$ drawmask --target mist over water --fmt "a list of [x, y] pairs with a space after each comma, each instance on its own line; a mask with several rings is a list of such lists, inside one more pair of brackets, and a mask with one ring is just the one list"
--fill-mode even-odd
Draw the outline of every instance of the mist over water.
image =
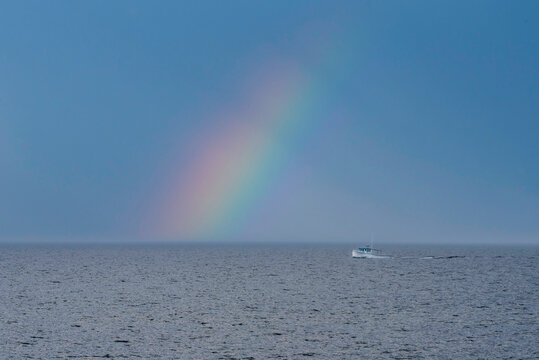
[[478, 359], [537, 358], [539, 354], [538, 295], [539, 248], [399, 246], [382, 248], [391, 257], [386, 259], [352, 259], [350, 246], [228, 246], [97, 246], [93, 247], [45, 246], [0, 247], [0, 358], [129, 358], [234, 359], [301, 358]]

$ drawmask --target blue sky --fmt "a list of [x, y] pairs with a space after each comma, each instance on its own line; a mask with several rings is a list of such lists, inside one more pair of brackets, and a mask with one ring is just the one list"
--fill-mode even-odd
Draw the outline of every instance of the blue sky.
[[[198, 128], [220, 120], [205, 115], [241, 101], [242, 87], [269, 58], [285, 59], [307, 69], [322, 56], [338, 58], [323, 74], [321, 113], [330, 114], [289, 156], [288, 171], [281, 173], [281, 185], [267, 191], [252, 208], [254, 215], [230, 237], [211, 240], [363, 242], [372, 231], [381, 242], [539, 243], [539, 71], [539, 3], [535, 1], [410, 1], [198, 1], [194, 2], [106, 1], [77, 2], [3, 1], [0, 5], [0, 242], [140, 240], [152, 241], [151, 234], [139, 232], [155, 189], [160, 187], [174, 151], [189, 152], [177, 143], [187, 143]], [[329, 44], [324, 56], [319, 44]]]

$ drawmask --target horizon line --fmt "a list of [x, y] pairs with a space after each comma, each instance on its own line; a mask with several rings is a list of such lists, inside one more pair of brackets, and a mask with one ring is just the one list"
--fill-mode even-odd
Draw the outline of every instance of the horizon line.
[[[60, 246], [64, 245], [83, 246], [120, 246], [124, 245], [129, 246], [194, 246], [198, 245], [203, 246], [224, 246], [228, 245], [243, 246], [276, 245], [274, 246], [299, 245], [326, 246], [331, 245], [340, 246], [358, 246], [369, 241], [343, 240], [336, 240], [332, 241], [317, 239], [271, 240], [210, 240], [206, 239], [202, 240], [184, 240], [180, 239], [172, 240], [161, 239], [157, 240], [111, 238], [106, 239], [100, 238], [74, 238], [78, 240], [70, 240], [66, 238], [52, 238], [38, 239], [34, 238], [21, 240], [19, 239], [0, 239], [0, 246]], [[539, 241], [490, 241], [486, 240], [468, 241], [464, 240], [458, 241], [445, 240], [433, 242], [426, 240], [404, 240], [400, 241], [380, 240], [375, 244], [386, 246], [404, 245], [425, 246], [446, 246], [450, 245], [459, 246], [516, 246], [539, 247]]]

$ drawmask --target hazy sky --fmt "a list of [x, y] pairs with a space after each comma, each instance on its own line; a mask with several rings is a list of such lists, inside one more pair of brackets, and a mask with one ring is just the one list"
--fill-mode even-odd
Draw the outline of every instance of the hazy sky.
[[539, 1], [83, 1], [1, 1], [0, 6], [0, 241], [210, 240], [363, 242], [372, 231], [380, 242], [480, 242], [539, 243]]

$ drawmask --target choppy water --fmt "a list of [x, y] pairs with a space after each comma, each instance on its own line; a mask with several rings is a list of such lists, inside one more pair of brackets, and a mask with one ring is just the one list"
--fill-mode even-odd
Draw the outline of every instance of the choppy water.
[[0, 358], [64, 359], [69, 358], [177, 358], [184, 359], [283, 358], [294, 359], [309, 358], [480, 359], [539, 358], [539, 342], [539, 248], [485, 248], [399, 247], [385, 248], [396, 257], [389, 259], [352, 259], [350, 246], [294, 246], [203, 246], [153, 247], [0, 247]]

